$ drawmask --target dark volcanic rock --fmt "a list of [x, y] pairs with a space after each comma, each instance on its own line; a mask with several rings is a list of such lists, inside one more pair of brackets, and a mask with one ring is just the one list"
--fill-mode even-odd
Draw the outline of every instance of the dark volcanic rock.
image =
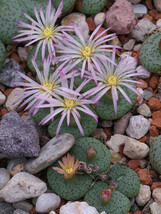
[[13, 59], [9, 59], [8, 61], [3, 67], [0, 71], [0, 83], [1, 83], [7, 86], [11, 87], [15, 87], [16, 85], [11, 82], [24, 82], [23, 78], [19, 76], [16, 72], [17, 71], [22, 72], [20, 73], [24, 73], [24, 69], [14, 60]]
[[36, 157], [38, 156], [40, 151], [39, 140], [38, 134], [33, 122], [24, 118], [20, 117], [17, 112], [13, 111], [4, 116], [1, 122], [0, 129], [0, 158], [9, 158], [30, 157]]

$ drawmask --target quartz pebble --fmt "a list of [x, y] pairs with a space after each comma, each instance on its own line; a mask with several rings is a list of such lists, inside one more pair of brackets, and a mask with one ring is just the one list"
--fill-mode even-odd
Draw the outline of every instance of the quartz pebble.
[[147, 105], [144, 103], [140, 105], [137, 110], [138, 113], [146, 117], [151, 117], [151, 111], [149, 107], [147, 106], [149, 105]]
[[1, 198], [7, 202], [9, 203], [13, 203], [27, 199], [40, 196], [42, 194], [45, 192], [46, 192], [47, 188], [46, 183], [41, 180], [38, 178], [26, 172], [20, 172], [13, 176], [7, 184], [0, 191], [0, 198]]
[[134, 39], [130, 39], [128, 42], [123, 45], [123, 49], [126, 50], [130, 50], [128, 51], [132, 50], [135, 44], [135, 40]]
[[34, 206], [30, 203], [26, 201], [20, 201], [12, 204], [14, 208], [24, 210], [22, 211], [30, 212], [33, 207]]
[[18, 47], [18, 49], [17, 49], [19, 57], [22, 62], [26, 62], [27, 60], [28, 54], [25, 47]]
[[154, 203], [150, 204], [150, 208], [151, 214], [161, 214], [161, 205], [157, 204], [159, 203], [153, 202]]
[[4, 168], [0, 168], [0, 189], [2, 189], [7, 183], [10, 179], [10, 174], [8, 170]]
[[4, 104], [6, 100], [6, 96], [0, 91], [0, 105]]
[[125, 144], [125, 141], [126, 143], [128, 137], [120, 134], [116, 134], [112, 136], [111, 135], [111, 139], [105, 143], [110, 149], [112, 152], [113, 153], [118, 153], [120, 150], [120, 145]]
[[145, 5], [141, 4], [135, 4], [137, 5], [133, 5], [134, 11], [134, 15], [135, 13], [136, 18], [140, 18], [141, 17], [148, 12], [147, 7]]
[[52, 211], [48, 214], [56, 214], [56, 212], [54, 211]]
[[150, 200], [151, 194], [150, 187], [148, 185], [144, 185], [140, 184], [140, 189], [138, 194], [136, 198], [136, 201], [139, 206], [143, 206]]
[[53, 210], [56, 210], [59, 205], [61, 200], [59, 196], [53, 193], [45, 193], [41, 195], [40, 195], [37, 200], [36, 203], [36, 211], [39, 213], [48, 213]]
[[94, 18], [94, 22], [96, 26], [97, 26], [101, 24], [102, 25], [105, 21], [105, 14], [106, 13], [100, 12], [96, 14]]
[[140, 20], [139, 21], [135, 26], [132, 32], [132, 37], [138, 41], [144, 41], [148, 33], [153, 30], [156, 29], [157, 26], [155, 25], [150, 21], [146, 18], [144, 18]]
[[155, 201], [159, 204], [161, 204], [161, 188], [157, 188], [153, 190], [152, 195]]
[[145, 135], [148, 131], [150, 126], [150, 122], [145, 118], [141, 115], [137, 116], [133, 116], [130, 118], [130, 122], [126, 130], [127, 135], [134, 138], [139, 139]]
[[99, 214], [96, 209], [96, 208], [93, 207], [88, 205], [86, 202], [71, 202], [73, 203], [68, 203], [60, 208], [59, 214]]
[[144, 67], [140, 65], [140, 66], [137, 67], [136, 70], [138, 74], [144, 73], [141, 75], [139, 75], [140, 78], [145, 79], [149, 78], [151, 74], [150, 73], [149, 71], [144, 68]]

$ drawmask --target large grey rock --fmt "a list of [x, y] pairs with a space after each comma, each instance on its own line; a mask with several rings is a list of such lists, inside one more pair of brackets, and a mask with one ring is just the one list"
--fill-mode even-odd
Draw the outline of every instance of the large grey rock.
[[125, 132], [128, 125], [130, 119], [132, 115], [132, 114], [133, 113], [129, 112], [123, 116], [119, 119], [114, 122], [114, 134], [119, 134], [123, 135]]
[[23, 78], [19, 76], [16, 72], [17, 71], [22, 72], [20, 73], [25, 73], [23, 68], [14, 60], [12, 59], [8, 59], [8, 63], [7, 61], [6, 63], [0, 71], [0, 83], [4, 84], [5, 85], [11, 87], [15, 87], [16, 85], [12, 83], [14, 82], [24, 82]]
[[4, 168], [0, 168], [0, 189], [2, 189], [10, 179], [10, 175], [9, 171]]
[[65, 154], [74, 144], [75, 143], [75, 139], [71, 134], [65, 133], [56, 138], [56, 137], [52, 139], [44, 146], [41, 149], [39, 157], [29, 160], [25, 165], [25, 169], [32, 174], [34, 174], [42, 170], [47, 167], [53, 163]]
[[37, 157], [39, 154], [40, 148], [39, 143], [39, 139], [36, 128], [35, 127], [33, 122], [24, 118], [22, 118], [14, 111], [12, 111], [4, 116], [1, 122], [0, 129], [0, 158], [9, 158], [30, 157]]
[[133, 116], [130, 118], [130, 122], [126, 130], [127, 135], [134, 138], [139, 139], [145, 135], [148, 131], [150, 126], [150, 122], [145, 118], [141, 115], [137, 116]]
[[48, 213], [53, 210], [56, 210], [58, 207], [61, 201], [60, 197], [57, 195], [53, 193], [45, 193], [41, 195], [40, 195], [37, 200], [36, 203], [36, 211], [39, 213]]
[[45, 192], [46, 192], [47, 188], [47, 187], [46, 183], [41, 180], [33, 175], [30, 174], [26, 172], [19, 172], [11, 178], [11, 180], [6, 184], [4, 188], [0, 190], [0, 198], [9, 203], [12, 203], [39, 196]]
[[0, 202], [0, 214], [13, 214], [14, 210], [15, 210], [12, 206], [11, 204], [4, 202]]

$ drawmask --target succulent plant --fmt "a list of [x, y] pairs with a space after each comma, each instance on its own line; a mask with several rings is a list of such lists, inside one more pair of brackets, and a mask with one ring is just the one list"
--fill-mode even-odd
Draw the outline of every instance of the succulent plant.
[[[63, 4], [64, 4], [62, 11], [64, 13], [71, 9], [73, 7], [76, 0], [63, 0]], [[59, 4], [60, 6], [61, 0], [52, 0], [52, 2], [55, 8], [58, 8]]]
[[149, 71], [153, 73], [159, 73], [161, 70], [161, 33], [155, 33], [157, 34], [153, 34], [146, 39], [142, 45], [140, 52], [139, 58], [141, 62], [142, 65]]
[[[50, 109], [45, 108], [43, 109], [39, 109], [39, 111], [33, 116], [31, 115], [33, 119], [36, 124], [39, 124], [43, 118], [47, 116], [50, 112]], [[50, 124], [51, 122], [50, 121], [44, 125], [46, 125], [46, 126]]]
[[110, 152], [106, 146], [102, 143], [96, 139], [89, 137], [84, 137], [77, 140], [75, 145], [74, 145], [70, 151], [71, 154], [75, 156], [74, 157], [79, 159], [87, 164], [90, 164], [95, 165], [100, 168], [100, 171], [101, 173], [108, 169], [110, 165], [111, 160], [111, 156]]
[[92, 188], [92, 189], [88, 191], [84, 198], [85, 201], [90, 205], [96, 207], [96, 209], [100, 212], [104, 211], [108, 214], [128, 214], [128, 213], [130, 209], [130, 202], [128, 198], [118, 191], [116, 190], [112, 191], [112, 198], [111, 196], [111, 192], [107, 183], [103, 182], [96, 182]]
[[107, 3], [107, 0], [77, 0], [76, 3], [76, 7], [81, 13], [88, 14], [95, 14], [99, 12], [104, 8]]
[[6, 57], [6, 50], [4, 45], [0, 40], [0, 70], [4, 64]]
[[161, 154], [160, 156], [161, 152], [161, 135], [159, 136], [156, 138], [155, 138], [153, 143], [152, 144], [150, 148], [150, 160], [151, 164], [156, 171], [161, 174]]

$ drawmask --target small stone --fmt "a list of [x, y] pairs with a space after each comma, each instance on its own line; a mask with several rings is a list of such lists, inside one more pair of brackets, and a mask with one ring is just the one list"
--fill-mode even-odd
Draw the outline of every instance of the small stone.
[[161, 212], [161, 205], [157, 204], [159, 203], [154, 202], [151, 204], [150, 205], [151, 214], [160, 214]]
[[59, 214], [99, 214], [96, 209], [96, 208], [93, 207], [88, 205], [86, 202], [71, 202], [73, 203], [68, 203], [65, 205], [63, 205], [60, 209]]
[[128, 162], [128, 166], [132, 169], [134, 170], [139, 167], [140, 162], [138, 161], [140, 160], [131, 160]]
[[161, 188], [157, 188], [153, 190], [152, 195], [155, 201], [159, 204], [161, 204]]
[[148, 131], [150, 126], [150, 122], [145, 118], [141, 115], [137, 116], [133, 116], [130, 118], [130, 122], [126, 130], [127, 135], [134, 138], [139, 139], [145, 135]]
[[105, 21], [105, 13], [101, 12], [99, 12], [99, 13], [95, 15], [94, 20], [95, 25], [97, 26], [101, 24], [102, 25]]
[[139, 75], [140, 78], [145, 79], [149, 78], [151, 74], [150, 73], [149, 71], [144, 68], [144, 67], [140, 65], [140, 66], [137, 67], [136, 70], [138, 74], [144, 73], [141, 75]]
[[161, 111], [156, 111], [152, 113], [152, 118], [153, 120], [159, 118], [161, 118]]
[[150, 91], [145, 89], [144, 91], [144, 95], [143, 95], [145, 100], [148, 101], [149, 101], [150, 98], [154, 96], [154, 94]]
[[116, 153], [120, 152], [120, 146], [126, 142], [128, 137], [120, 134], [114, 134], [116, 135], [110, 137], [112, 138], [104, 144], [107, 144], [105, 145], [109, 147], [112, 152], [112, 153]]
[[73, 21], [76, 25], [77, 25], [82, 33], [83, 36], [85, 40], [88, 40], [89, 36], [89, 29], [88, 25], [86, 21], [86, 16], [84, 14], [76, 12], [72, 13], [64, 17], [61, 22], [61, 25], [71, 25]]
[[130, 117], [131, 119], [132, 114], [133, 113], [129, 112], [123, 116], [119, 119], [114, 122], [114, 134], [119, 134], [123, 135], [125, 132], [129, 123]]
[[142, 159], [146, 157], [149, 151], [149, 147], [144, 143], [141, 143], [141, 142], [129, 137], [126, 141], [123, 149], [123, 154], [132, 159]]
[[28, 212], [24, 211], [20, 209], [16, 209], [13, 213], [14, 214], [31, 214]]
[[23, 164], [28, 161], [27, 160], [26, 158], [15, 158], [13, 159], [12, 159], [8, 161], [7, 170], [11, 173], [16, 166], [20, 164]]
[[151, 125], [155, 126], [159, 129], [161, 129], [161, 118], [157, 118], [157, 119], [152, 120]]
[[95, 138], [101, 141], [101, 142], [105, 142], [107, 138], [106, 134], [105, 133], [102, 128], [97, 128], [91, 135], [91, 137]]
[[14, 208], [24, 210], [22, 211], [30, 212], [33, 207], [34, 206], [30, 203], [26, 201], [20, 201], [12, 204]]
[[18, 173], [10, 179], [10, 180], [0, 191], [0, 198], [3, 198], [6, 202], [11, 203], [13, 203], [27, 199], [40, 196], [42, 194], [45, 192], [46, 192], [47, 188], [46, 183], [41, 180], [38, 178], [26, 172], [22, 172]]
[[12, 206], [11, 204], [5, 202], [1, 202], [0, 200], [0, 214], [13, 214], [14, 210], [15, 210]]
[[148, 106], [151, 108], [149, 109], [155, 110], [159, 110], [161, 108], [161, 104], [160, 100], [154, 97], [152, 97], [149, 99]]
[[127, 0], [133, 4], [137, 4], [142, 1], [140, 0]]
[[149, 81], [149, 86], [153, 89], [155, 89], [157, 87], [159, 80], [159, 76], [157, 75], [152, 75]]
[[140, 169], [138, 172], [138, 174], [141, 184], [150, 185], [152, 184], [152, 180], [147, 170], [145, 169]]
[[15, 105], [14, 102], [19, 98], [21, 97], [17, 95], [21, 93], [25, 90], [21, 88], [15, 88], [15, 90], [14, 88], [8, 97], [7, 96], [6, 107], [9, 112], [13, 110], [17, 111], [19, 106], [21, 102], [17, 102]]
[[6, 97], [0, 90], [0, 105], [3, 105], [5, 103]]
[[148, 12], [148, 10], [146, 6], [142, 4], [135, 4], [137, 5], [133, 5], [134, 11], [134, 15], [135, 13], [136, 18], [140, 18], [141, 17]]
[[5, 115], [1, 121], [0, 128], [0, 158], [9, 158], [30, 157], [34, 157], [39, 155], [40, 148], [39, 143], [39, 137], [37, 131], [33, 122], [20, 117], [18, 113], [14, 111], [11, 112]]
[[155, 126], [151, 126], [149, 129], [149, 132], [150, 136], [156, 137], [159, 136], [159, 131]]
[[10, 179], [10, 175], [9, 171], [4, 168], [0, 168], [0, 189], [1, 189], [7, 184]]
[[54, 211], [52, 211], [48, 214], [56, 214], [56, 212]]
[[153, 182], [153, 185], [152, 183], [151, 189], [152, 191], [157, 188], [161, 188], [161, 182]]
[[140, 83], [136, 83], [136, 87], [138, 88], [145, 89], [149, 86], [148, 85], [144, 80], [140, 79], [137, 81]]
[[151, 194], [150, 187], [147, 185], [142, 185], [141, 183], [139, 192], [136, 198], [136, 201], [139, 206], [143, 206], [150, 200]]
[[137, 52], [138, 51], [141, 49], [142, 45], [143, 44], [138, 44], [134, 46], [133, 50]]
[[161, 12], [161, 1], [159, 0], [153, 0], [155, 8], [160, 12]]
[[146, 117], [151, 117], [151, 111], [149, 107], [144, 103], [138, 107], [137, 112], [142, 115]]
[[101, 124], [103, 128], [108, 128], [112, 127], [113, 123], [113, 121], [108, 120], [104, 120], [100, 122], [102, 123]]
[[74, 145], [75, 141], [74, 137], [70, 134], [64, 133], [66, 134], [63, 134], [50, 140], [46, 145], [42, 147], [38, 158], [32, 159], [28, 161], [25, 165], [25, 169], [32, 174], [34, 174], [42, 170], [52, 164], [61, 157], [68, 151], [70, 150], [73, 145]]
[[160, 29], [161, 27], [161, 19], [159, 19], [156, 23], [156, 24]]
[[116, 0], [114, 4], [109, 8], [106, 14], [106, 22], [108, 26], [112, 28], [112, 30], [116, 31], [117, 34], [130, 34], [133, 29], [136, 23], [132, 5], [128, 1], [122, 0]]
[[139, 21], [135, 26], [132, 32], [132, 37], [138, 41], [144, 41], [148, 33], [153, 30], [156, 29], [156, 25], [155, 25], [150, 21], [146, 18], [144, 18], [140, 20]]
[[28, 54], [25, 47], [18, 47], [18, 49], [17, 49], [19, 57], [22, 62], [26, 62], [27, 60]]
[[18, 71], [24, 74], [25, 73], [23, 68], [14, 60], [13, 59], [9, 59], [7, 62], [0, 71], [0, 83], [4, 84], [5, 86], [14, 87], [17, 85], [13, 84], [13, 82], [24, 82], [24, 79], [18, 75], [16, 71]]
[[128, 42], [123, 45], [123, 49], [126, 50], [130, 50], [128, 51], [132, 50], [135, 44], [135, 40], [134, 39], [130, 39]]
[[61, 201], [60, 197], [57, 195], [53, 193], [45, 193], [41, 195], [40, 195], [37, 200], [36, 203], [36, 211], [39, 213], [48, 213], [53, 210], [56, 210], [58, 207]]

